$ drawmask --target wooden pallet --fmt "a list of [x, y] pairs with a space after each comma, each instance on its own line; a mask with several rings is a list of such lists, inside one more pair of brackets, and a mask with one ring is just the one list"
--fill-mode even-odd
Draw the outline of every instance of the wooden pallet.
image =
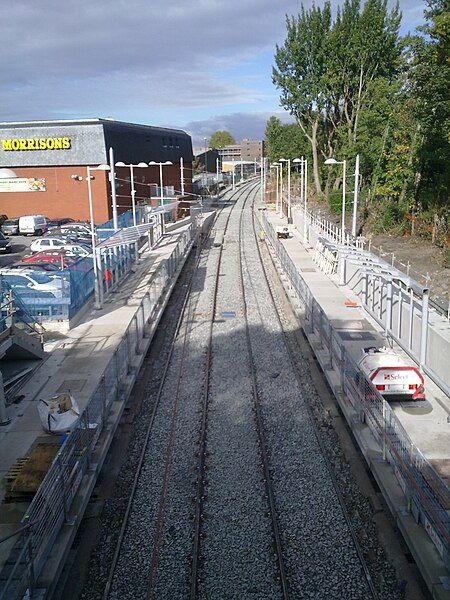
[[5, 484], [5, 503], [20, 502], [30, 502], [33, 498], [36, 492], [50, 467], [56, 454], [60, 447], [58, 438], [48, 438], [38, 438], [26, 455], [18, 459], [10, 469], [4, 478]]

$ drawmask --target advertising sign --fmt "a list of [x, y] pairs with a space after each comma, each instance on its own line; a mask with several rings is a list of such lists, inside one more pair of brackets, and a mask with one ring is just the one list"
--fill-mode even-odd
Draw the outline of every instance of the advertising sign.
[[0, 178], [0, 192], [39, 192], [46, 191], [46, 182], [45, 178], [6, 178], [4, 179]]

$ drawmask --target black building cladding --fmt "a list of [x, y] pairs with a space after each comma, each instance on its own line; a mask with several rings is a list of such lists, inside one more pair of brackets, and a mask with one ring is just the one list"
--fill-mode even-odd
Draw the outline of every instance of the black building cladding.
[[[161, 162], [170, 161], [177, 165], [182, 157], [185, 163], [190, 163], [193, 159], [192, 144], [190, 136], [182, 130], [164, 128], [123, 122], [110, 119], [88, 119], [82, 120], [40, 121], [0, 123], [0, 167], [92, 165], [108, 162], [110, 148], [114, 148], [114, 160], [128, 163], [148, 162], [152, 161]], [[53, 140], [58, 140], [58, 147]]]
[[182, 130], [169, 129], [143, 125], [139, 125], [107, 120], [102, 120], [106, 144], [106, 148], [113, 147], [115, 160], [131, 163], [136, 163], [142, 160], [149, 162], [153, 160], [159, 162], [170, 161], [178, 164], [181, 156], [185, 162], [192, 162], [193, 158], [192, 142], [190, 136]]

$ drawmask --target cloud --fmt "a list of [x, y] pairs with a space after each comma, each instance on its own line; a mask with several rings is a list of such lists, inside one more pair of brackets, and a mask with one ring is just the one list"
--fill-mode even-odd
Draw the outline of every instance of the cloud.
[[[285, 32], [285, 14], [296, 14], [300, 7], [298, 0], [227, 0], [101, 0], [15, 0], [3, 11], [0, 27], [2, 43], [2, 59], [0, 63], [0, 120], [67, 118], [110, 115], [125, 120], [136, 120], [156, 124], [170, 120], [173, 125], [197, 119], [199, 112], [210, 115], [228, 112], [235, 114], [257, 108], [268, 110], [278, 102], [270, 78], [270, 66], [276, 42], [282, 43]], [[418, 18], [417, 0], [402, 0], [402, 11], [413, 21]]]
[[243, 138], [252, 139], [263, 139], [266, 125], [268, 118], [273, 115], [278, 117], [283, 122], [292, 122], [293, 120], [287, 112], [283, 111], [273, 111], [271, 112], [240, 112], [236, 113], [219, 115], [203, 120], [196, 121], [188, 123], [183, 127], [192, 137], [194, 146], [202, 146], [204, 142], [205, 137], [210, 138], [215, 131], [222, 130], [228, 131], [239, 143]]

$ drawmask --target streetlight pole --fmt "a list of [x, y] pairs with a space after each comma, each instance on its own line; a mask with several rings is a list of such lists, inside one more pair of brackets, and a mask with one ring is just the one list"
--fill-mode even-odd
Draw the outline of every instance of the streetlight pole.
[[[161, 162], [151, 161], [147, 164], [150, 166], [159, 166], [160, 184], [160, 193], [161, 207], [165, 206], [164, 205], [163, 182], [163, 173], [162, 169], [164, 165], [170, 165], [174, 164], [170, 161]], [[164, 233], [164, 212], [162, 212], [162, 233]]]
[[180, 177], [181, 191], [181, 195], [184, 196], [184, 191], [185, 193], [184, 186], [184, 161], [183, 157], [180, 157]]
[[117, 202], [115, 182], [114, 157], [114, 152], [112, 146], [109, 149], [110, 172], [111, 192], [112, 203], [113, 223], [113, 227], [116, 232], [119, 229], [118, 224], [118, 217]]
[[354, 194], [353, 212], [352, 221], [352, 234], [353, 238], [356, 238], [357, 216], [358, 195], [359, 187], [359, 163], [360, 159], [359, 154], [357, 154], [355, 164], [355, 171]]
[[275, 168], [276, 170], [276, 204], [275, 211], [277, 215], [279, 208], [279, 164], [275, 163], [271, 165], [271, 168]]
[[94, 285], [94, 303], [95, 309], [101, 309], [102, 305], [102, 282], [99, 281], [99, 271], [97, 261], [97, 252], [94, 227], [93, 201], [92, 196], [91, 181], [94, 177], [90, 173], [95, 170], [106, 171], [110, 171], [110, 165], [102, 164], [97, 167], [93, 167], [87, 166], [87, 177], [86, 177], [88, 188], [88, 194], [90, 218], [91, 240], [92, 243], [93, 257]]
[[114, 164], [117, 167], [128, 167], [130, 170], [131, 199], [132, 203], [133, 223], [134, 227], [137, 225], [136, 218], [136, 213], [135, 196], [136, 192], [134, 182], [134, 168], [136, 167], [143, 168], [147, 168], [148, 164], [141, 162], [136, 165], [132, 164], [126, 164], [120, 161]]
[[217, 156], [216, 161], [216, 186], [217, 196], [219, 192], [219, 159]]
[[[286, 159], [282, 158], [278, 160], [280, 161], [278, 162], [287, 162], [288, 168], [287, 174], [288, 176], [288, 194], [287, 192], [288, 200], [288, 210], [287, 212], [288, 224], [292, 224], [291, 202], [291, 159]], [[294, 160], [298, 160], [300, 159], [296, 159]]]
[[278, 216], [282, 217], [283, 215], [283, 165], [280, 160], [280, 215]]
[[330, 159], [325, 160], [324, 165], [332, 165], [343, 164], [343, 175], [342, 198], [342, 207], [341, 228], [341, 243], [344, 244], [345, 240], [345, 213], [346, 205], [345, 207], [346, 201], [346, 160], [341, 161], [337, 161], [333, 158], [328, 158]]

